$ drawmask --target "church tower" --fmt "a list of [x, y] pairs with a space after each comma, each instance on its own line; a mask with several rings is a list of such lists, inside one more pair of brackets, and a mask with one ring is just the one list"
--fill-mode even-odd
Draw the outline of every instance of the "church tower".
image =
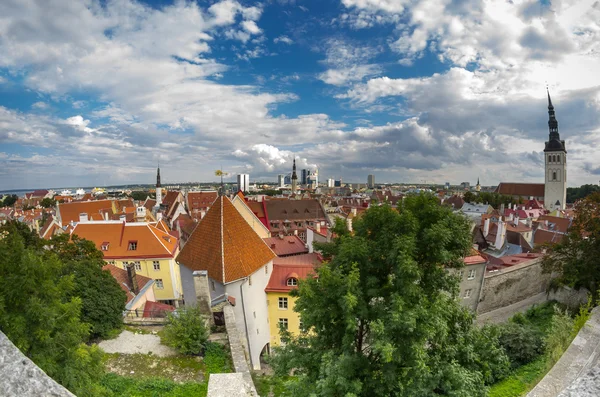
[[158, 165], [157, 172], [156, 192], [156, 207], [160, 207], [160, 206], [162, 202], [161, 180], [160, 175], [160, 169]]
[[481, 191], [481, 187], [480, 182], [478, 177], [477, 183], [475, 188], [476, 192], [480, 192]]
[[293, 165], [293, 169], [291, 177], [291, 181], [292, 187], [291, 185], [292, 193], [292, 194], [296, 194], [297, 188], [297, 182], [298, 176], [297, 178], [296, 167], [295, 158], [294, 156]]
[[544, 207], [549, 210], [561, 209], [565, 209], [566, 199], [567, 176], [566, 167], [567, 153], [564, 140], [560, 140], [558, 129], [558, 121], [556, 120], [554, 108], [552, 104], [549, 92], [548, 91], [549, 135], [549, 141], [545, 142], [544, 156], [545, 158], [545, 182]]

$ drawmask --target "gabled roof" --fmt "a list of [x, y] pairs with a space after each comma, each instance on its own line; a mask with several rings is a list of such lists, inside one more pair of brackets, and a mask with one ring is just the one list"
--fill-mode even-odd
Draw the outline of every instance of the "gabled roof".
[[328, 219], [326, 214], [322, 206], [318, 200], [314, 199], [303, 200], [270, 200], [266, 201], [266, 208], [269, 221], [289, 220], [293, 221], [295, 220]]
[[513, 183], [501, 182], [495, 190], [496, 193], [507, 195], [517, 196], [538, 197], [544, 197], [545, 191], [545, 185], [537, 183]]
[[551, 226], [553, 231], [556, 231], [562, 233], [567, 233], [569, 228], [571, 224], [571, 219], [567, 218], [556, 217], [556, 216], [543, 215], [538, 217], [537, 221], [540, 222], [545, 223], [545, 221], [548, 221], [550, 227]]
[[557, 232], [540, 229], [537, 229], [534, 234], [534, 246], [538, 246], [545, 243], [560, 243], [564, 237], [564, 234], [558, 233]]
[[215, 191], [203, 191], [199, 192], [187, 192], [187, 206], [189, 211], [198, 210], [203, 210], [207, 209], [214, 203], [218, 196], [218, 193]]
[[57, 206], [60, 214], [60, 218], [63, 226], [64, 226], [71, 222], [79, 222], [79, 215], [84, 212], [90, 216], [93, 214], [97, 214], [105, 210], [112, 212], [113, 204], [113, 200], [100, 200], [96, 201], [74, 202], [66, 203], [62, 203]]
[[273, 268], [269, 281], [265, 289], [265, 292], [288, 292], [297, 287], [295, 286], [288, 286], [286, 281], [290, 278], [295, 278], [301, 280], [305, 279], [311, 275], [315, 274], [314, 268], [322, 262], [318, 254], [312, 253], [314, 254], [307, 254], [274, 259]]
[[177, 261], [193, 271], [202, 270], [207, 270], [209, 277], [222, 283], [229, 283], [249, 276], [272, 260], [276, 255], [255, 232], [233, 205], [228, 197], [220, 196], [210, 208], [204, 217], [198, 224], [188, 241], [178, 256]]
[[[135, 298], [132, 285], [130, 285], [129, 277], [126, 270], [117, 267], [113, 265], [108, 265], [103, 266], [102, 269], [109, 271], [114, 278], [115, 278], [121, 289], [125, 291], [127, 296], [126, 303], [128, 303]], [[153, 279], [143, 276], [139, 274], [136, 274], [136, 278], [139, 290], [141, 291], [148, 283], [154, 283]]]
[[277, 256], [282, 256], [295, 255], [304, 253], [308, 253], [308, 249], [305, 243], [297, 236], [282, 236], [280, 237], [272, 237], [263, 239], [268, 246], [274, 251]]
[[[94, 242], [97, 248], [102, 251], [105, 259], [120, 258], [172, 258], [175, 254], [178, 247], [178, 242], [177, 238], [147, 223], [142, 222], [132, 223], [127, 223], [111, 221], [101, 222], [78, 223], [73, 230], [72, 234]], [[129, 250], [129, 242], [136, 242], [136, 250]], [[103, 243], [108, 243], [107, 249], [102, 250]]]

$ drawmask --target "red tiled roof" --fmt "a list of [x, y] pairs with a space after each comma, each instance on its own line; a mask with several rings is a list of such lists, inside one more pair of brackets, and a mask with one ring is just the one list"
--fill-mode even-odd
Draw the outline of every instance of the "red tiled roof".
[[207, 270], [209, 277], [223, 283], [228, 283], [249, 276], [273, 259], [276, 255], [255, 232], [233, 205], [228, 197], [221, 196], [210, 208], [204, 218], [200, 221], [176, 260], [192, 270]]
[[[97, 248], [101, 249], [103, 242], [110, 242], [107, 250], [102, 251], [105, 259], [122, 258], [170, 258], [174, 256], [178, 247], [178, 239], [147, 223], [99, 222], [97, 223], [78, 223], [73, 230], [72, 234], [94, 242]], [[137, 242], [135, 250], [129, 250], [129, 242]]]
[[554, 216], [544, 215], [538, 217], [537, 221], [539, 222], [546, 223], [543, 221], [548, 221], [549, 224], [554, 224], [553, 230], [562, 233], [567, 233], [569, 228], [571, 224], [571, 219], [567, 218], [562, 218]]
[[324, 261], [321, 255], [317, 253], [306, 253], [308, 254], [303, 254], [285, 257], [278, 257], [272, 260], [274, 264], [283, 265], [300, 265], [315, 266], [320, 264]]
[[104, 210], [108, 210], [112, 213], [113, 200], [99, 200], [97, 201], [93, 201], [62, 203], [58, 205], [58, 207], [62, 224], [64, 226], [71, 222], [79, 222], [79, 217], [81, 213], [86, 213], [89, 217], [93, 214], [98, 214]]
[[308, 253], [308, 249], [303, 241], [297, 236], [284, 236], [278, 237], [264, 238], [265, 243], [274, 251], [277, 256], [283, 256], [294, 255], [304, 253]]
[[543, 254], [537, 253], [524, 253], [522, 254], [518, 254], [507, 256], [499, 257], [501, 258], [490, 257], [490, 264], [497, 268], [500, 267], [508, 267], [516, 265], [537, 259], [543, 256]]
[[[114, 278], [115, 278], [121, 289], [125, 291], [127, 296], [126, 303], [129, 303], [135, 296], [132, 292], [132, 287], [129, 281], [129, 277], [126, 270], [117, 267], [113, 265], [108, 265], [103, 266], [102, 269], [109, 271]], [[149, 282], [153, 282], [153, 280], [147, 277], [137, 274], [136, 273], [136, 278], [138, 286], [140, 290], [144, 288]]]
[[531, 197], [529, 196], [538, 197], [543, 197], [545, 193], [545, 185], [537, 183], [513, 183], [501, 182], [495, 190], [496, 193], [507, 195], [513, 195]]
[[299, 280], [305, 279], [310, 275], [314, 275], [314, 265], [280, 265], [274, 263], [272, 272], [268, 283], [265, 289], [265, 292], [287, 292], [298, 287], [294, 286], [288, 286], [286, 281], [290, 278], [295, 278]]
[[218, 196], [218, 193], [215, 191], [208, 191], [204, 192], [187, 192], [187, 206], [189, 211], [193, 211], [206, 210], [214, 203]]
[[166, 312], [171, 312], [175, 311], [175, 307], [167, 304], [151, 301], [147, 301], [144, 306], [143, 317], [147, 318], [156, 317], [164, 317], [166, 314]]
[[541, 245], [545, 243], [560, 243], [565, 235], [552, 231], [541, 229], [537, 229], [534, 234], [534, 246]]

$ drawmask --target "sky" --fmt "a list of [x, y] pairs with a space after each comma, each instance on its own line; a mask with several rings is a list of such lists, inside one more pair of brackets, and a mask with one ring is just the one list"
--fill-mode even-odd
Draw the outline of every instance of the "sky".
[[600, 2], [596, 0], [565, 1], [437, 0], [270, 0], [259, 2], [228, 0], [206, 1], [152, 0], [1, 0], [0, 5], [0, 190], [68, 186], [100, 186], [153, 182], [159, 162], [163, 184], [215, 180], [214, 171], [221, 168], [231, 174], [249, 173], [252, 180], [275, 180], [278, 174], [290, 173], [294, 156], [300, 169], [318, 167], [321, 180], [342, 177], [345, 181], [366, 182], [367, 174], [374, 174], [377, 182], [457, 183], [479, 179], [484, 186], [505, 182], [543, 182], [543, 147], [548, 135], [546, 85], [551, 93], [561, 134], [568, 152], [568, 186], [600, 181]]

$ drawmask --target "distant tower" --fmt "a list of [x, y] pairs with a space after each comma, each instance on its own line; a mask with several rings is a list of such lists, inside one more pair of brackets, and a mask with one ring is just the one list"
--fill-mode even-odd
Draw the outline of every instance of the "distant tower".
[[373, 189], [375, 186], [375, 176], [371, 174], [369, 174], [367, 180], [367, 184], [369, 189]]
[[544, 157], [545, 155], [545, 182], [544, 207], [549, 210], [560, 209], [565, 209], [566, 197], [567, 175], [566, 168], [567, 153], [564, 140], [560, 140], [560, 136], [558, 130], [558, 121], [556, 120], [554, 108], [548, 90], [548, 107], [549, 119], [548, 123], [549, 129], [549, 141], [545, 142]]
[[298, 178], [296, 173], [296, 169], [295, 156], [293, 162], [293, 167], [291, 179], [292, 190], [292, 194], [296, 194], [297, 188], [297, 180]]
[[478, 193], [479, 191], [480, 193], [481, 189], [479, 178], [478, 177], [477, 184], [475, 189]]
[[158, 207], [160, 206], [162, 202], [162, 197], [161, 184], [160, 169], [158, 164], [157, 173], [156, 192], [156, 206]]

